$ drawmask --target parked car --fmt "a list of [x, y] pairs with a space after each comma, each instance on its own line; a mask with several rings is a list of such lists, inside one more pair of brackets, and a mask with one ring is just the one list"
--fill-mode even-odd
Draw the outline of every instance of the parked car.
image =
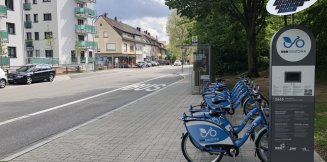
[[174, 62], [174, 66], [181, 66], [182, 64], [180, 60], [177, 60]]
[[158, 66], [158, 63], [155, 61], [151, 61], [152, 66]]
[[150, 61], [145, 61], [146, 65], [146, 67], [151, 67], [152, 66], [152, 62]]
[[0, 68], [0, 88], [5, 88], [7, 84], [7, 79], [6, 74], [3, 70], [3, 69]]
[[146, 63], [143, 61], [138, 61], [136, 64], [138, 68], [142, 68], [146, 66]]
[[56, 73], [54, 69], [49, 65], [45, 64], [29, 64], [31, 65], [26, 65], [21, 67], [14, 72], [12, 72], [7, 75], [8, 79], [8, 81], [10, 84], [17, 83], [21, 83], [30, 84], [37, 81], [46, 81], [44, 80], [51, 82], [54, 80]]

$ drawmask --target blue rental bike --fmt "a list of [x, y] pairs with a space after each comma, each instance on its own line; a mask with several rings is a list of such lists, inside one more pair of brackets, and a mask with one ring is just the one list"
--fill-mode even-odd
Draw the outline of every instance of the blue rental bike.
[[[184, 123], [187, 133], [183, 134], [181, 146], [184, 157], [190, 162], [205, 161], [209, 161], [218, 162], [222, 159], [224, 155], [227, 155], [235, 158], [239, 154], [239, 150], [251, 135], [257, 127], [261, 127], [260, 131], [256, 132], [255, 143], [256, 153], [260, 160], [264, 161], [267, 159], [268, 145], [268, 123], [263, 108], [260, 103], [261, 103], [261, 99], [256, 99], [256, 106], [246, 117], [238, 127], [232, 127], [230, 123], [226, 117], [222, 116], [221, 112], [217, 111], [210, 111], [208, 115], [198, 115], [192, 114], [191, 116], [187, 116], [184, 112], [182, 119]], [[249, 126], [245, 127], [251, 113], [256, 113], [260, 114], [254, 119]], [[244, 134], [241, 138], [237, 138], [237, 136], [235, 136], [235, 132], [239, 132], [244, 129], [246, 130]]]

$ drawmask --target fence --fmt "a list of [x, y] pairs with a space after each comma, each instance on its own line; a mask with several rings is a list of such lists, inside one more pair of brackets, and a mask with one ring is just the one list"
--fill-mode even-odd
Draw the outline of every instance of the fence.
[[28, 58], [28, 63], [31, 64], [36, 64], [34, 63], [41, 64], [48, 64], [55, 65], [59, 65], [59, 58]]
[[6, 56], [0, 56], [0, 64], [1, 68], [3, 66], [10, 66], [10, 58]]

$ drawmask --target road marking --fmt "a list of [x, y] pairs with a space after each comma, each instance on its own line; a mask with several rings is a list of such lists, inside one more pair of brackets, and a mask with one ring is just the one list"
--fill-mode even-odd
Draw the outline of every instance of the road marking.
[[161, 89], [152, 93], [146, 95], [142, 97], [124, 105], [116, 109], [110, 111], [104, 114], [97, 117], [86, 122], [76, 126], [61, 133], [57, 134], [54, 135], [39, 142], [34, 144], [27, 148], [11, 155], [1, 160], [0, 161], [10, 161], [29, 152], [42, 146], [48, 143], [66, 135], [80, 128], [99, 120], [115, 112], [120, 111], [125, 108], [133, 104], [151, 96], [167, 88], [176, 84], [180, 83], [183, 79], [164, 87]]
[[11, 123], [24, 119], [34, 116], [38, 115], [55, 110], [59, 109], [75, 104], [89, 100], [95, 98], [105, 95], [110, 93], [115, 92], [130, 86], [137, 85], [153, 80], [165, 77], [171, 75], [165, 75], [163, 76], [162, 76], [150, 79], [134, 84], [123, 87], [109, 91], [95, 95], [89, 97], [74, 101], [62, 105], [56, 106], [51, 108], [36, 112], [22, 116], [11, 119], [1, 122], [0, 121], [0, 126]]
[[149, 92], [158, 90], [168, 85], [164, 84], [133, 84], [135, 85], [131, 85], [123, 88], [121, 90], [125, 91], [129, 90], [142, 91], [142, 90], [147, 91]]

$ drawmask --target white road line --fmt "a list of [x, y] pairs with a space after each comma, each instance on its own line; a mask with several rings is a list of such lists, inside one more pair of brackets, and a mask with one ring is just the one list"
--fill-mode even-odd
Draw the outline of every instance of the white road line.
[[[50, 142], [66, 135], [80, 128], [99, 120], [115, 112], [120, 111], [125, 108], [133, 104], [151, 96], [167, 88], [176, 84], [181, 83], [179, 82], [183, 80], [184, 79], [180, 80], [154, 92], [146, 95], [129, 103], [111, 111], [104, 114], [79, 125], [76, 126], [63, 132], [52, 136], [48, 138], [34, 144], [29, 147], [22, 150], [9, 156], [2, 159], [0, 161], [10, 161], [29, 152]], [[169, 75], [164, 75], [167, 76]]]
[[[124, 87], [123, 87], [113, 90], [102, 93], [85, 98], [78, 100], [74, 101], [61, 105], [50, 108], [40, 111], [33, 113], [18, 117], [1, 122], [0, 121], [0, 126], [11, 123], [24, 119], [34, 116], [38, 115], [55, 110], [59, 109], [75, 104], [89, 100], [95, 98], [120, 90], [132, 85], [129, 85]], [[146, 80], [135, 84], [140, 84], [146, 82], [160, 78], [162, 78], [170, 75], [165, 75], [163, 76], [162, 76]]]

